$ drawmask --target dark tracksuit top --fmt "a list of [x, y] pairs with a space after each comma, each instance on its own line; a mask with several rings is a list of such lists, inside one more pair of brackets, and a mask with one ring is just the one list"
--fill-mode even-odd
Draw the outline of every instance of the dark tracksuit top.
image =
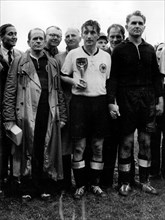
[[142, 39], [142, 43], [137, 47], [127, 39], [116, 46], [112, 54], [112, 64], [109, 83], [107, 83], [108, 99], [109, 104], [115, 103], [115, 97], [119, 106], [120, 113], [124, 113], [124, 117], [127, 117], [128, 114], [125, 112], [132, 112], [131, 106], [132, 105], [128, 106], [128, 99], [132, 99], [134, 104], [138, 103], [138, 101], [143, 99], [144, 101], [137, 107], [145, 105], [145, 109], [148, 104], [149, 104], [148, 100], [152, 97], [153, 98], [162, 96], [162, 79], [159, 70], [154, 49], [151, 45], [147, 43]]

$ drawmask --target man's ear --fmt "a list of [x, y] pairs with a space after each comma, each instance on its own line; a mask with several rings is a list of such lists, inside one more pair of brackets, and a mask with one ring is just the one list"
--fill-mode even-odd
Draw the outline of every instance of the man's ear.
[[128, 25], [125, 25], [125, 29], [128, 30]]
[[27, 43], [30, 48], [30, 43], [28, 39]]

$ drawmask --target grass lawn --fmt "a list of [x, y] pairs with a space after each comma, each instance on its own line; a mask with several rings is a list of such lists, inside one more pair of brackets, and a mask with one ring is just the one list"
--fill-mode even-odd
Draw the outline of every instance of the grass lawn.
[[[151, 181], [152, 185], [158, 189], [159, 195], [155, 196], [141, 192], [141, 189], [133, 189], [129, 197], [124, 197], [120, 196], [115, 188], [109, 190], [107, 194], [107, 198], [103, 199], [95, 196], [89, 192], [87, 192], [83, 199], [79, 201], [73, 199], [72, 194], [66, 194], [62, 195], [59, 193], [54, 193], [53, 198], [49, 201], [42, 201], [39, 199], [34, 199], [27, 203], [22, 203], [20, 198], [13, 195], [0, 200], [0, 220], [165, 220], [165, 180], [161, 179], [157, 180]], [[117, 186], [117, 169], [115, 172], [114, 185]], [[137, 158], [137, 147], [135, 147], [135, 158]], [[138, 175], [138, 167], [136, 163], [136, 173]], [[137, 146], [137, 143], [134, 144]], [[136, 179], [138, 176], [136, 175]]]
[[28, 220], [26, 219], [35, 220], [76, 220], [132, 220], [165, 220], [165, 180], [160, 179], [152, 181], [153, 186], [155, 186], [160, 192], [158, 196], [149, 195], [143, 192], [139, 189], [133, 189], [131, 195], [127, 197], [121, 197], [115, 189], [111, 189], [107, 194], [107, 198], [103, 199], [95, 196], [89, 192], [87, 192], [83, 199], [79, 201], [76, 201], [73, 199], [71, 194], [61, 194], [55, 193], [51, 201], [42, 201], [39, 199], [34, 199], [27, 203], [22, 203], [20, 199], [16, 196], [8, 197], [0, 200], [0, 220]]

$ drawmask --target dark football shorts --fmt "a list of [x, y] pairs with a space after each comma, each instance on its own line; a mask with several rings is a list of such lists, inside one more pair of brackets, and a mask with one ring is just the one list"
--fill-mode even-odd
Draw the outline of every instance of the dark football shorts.
[[156, 107], [156, 101], [154, 91], [152, 88], [146, 88], [140, 87], [142, 88], [126, 89], [122, 89], [118, 94], [118, 99], [119, 109], [121, 116], [121, 130], [122, 134], [126, 135], [131, 133], [135, 131], [137, 128], [139, 131], [150, 132], [148, 133], [156, 131], [155, 130], [155, 126], [156, 110], [155, 105]]
[[109, 119], [108, 106], [107, 102], [106, 95], [99, 96], [95, 97], [89, 97], [85, 96], [73, 95], [72, 97], [70, 109], [71, 117], [71, 134], [73, 138], [82, 138], [90, 136], [95, 137], [101, 138], [107, 135], [109, 128], [108, 130], [109, 122], [108, 124]]

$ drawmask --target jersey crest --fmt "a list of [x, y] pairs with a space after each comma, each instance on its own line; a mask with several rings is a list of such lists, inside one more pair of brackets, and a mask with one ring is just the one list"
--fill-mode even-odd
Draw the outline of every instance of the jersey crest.
[[107, 69], [107, 68], [106, 64], [102, 63], [101, 65], [100, 63], [99, 69], [101, 73], [105, 73]]

